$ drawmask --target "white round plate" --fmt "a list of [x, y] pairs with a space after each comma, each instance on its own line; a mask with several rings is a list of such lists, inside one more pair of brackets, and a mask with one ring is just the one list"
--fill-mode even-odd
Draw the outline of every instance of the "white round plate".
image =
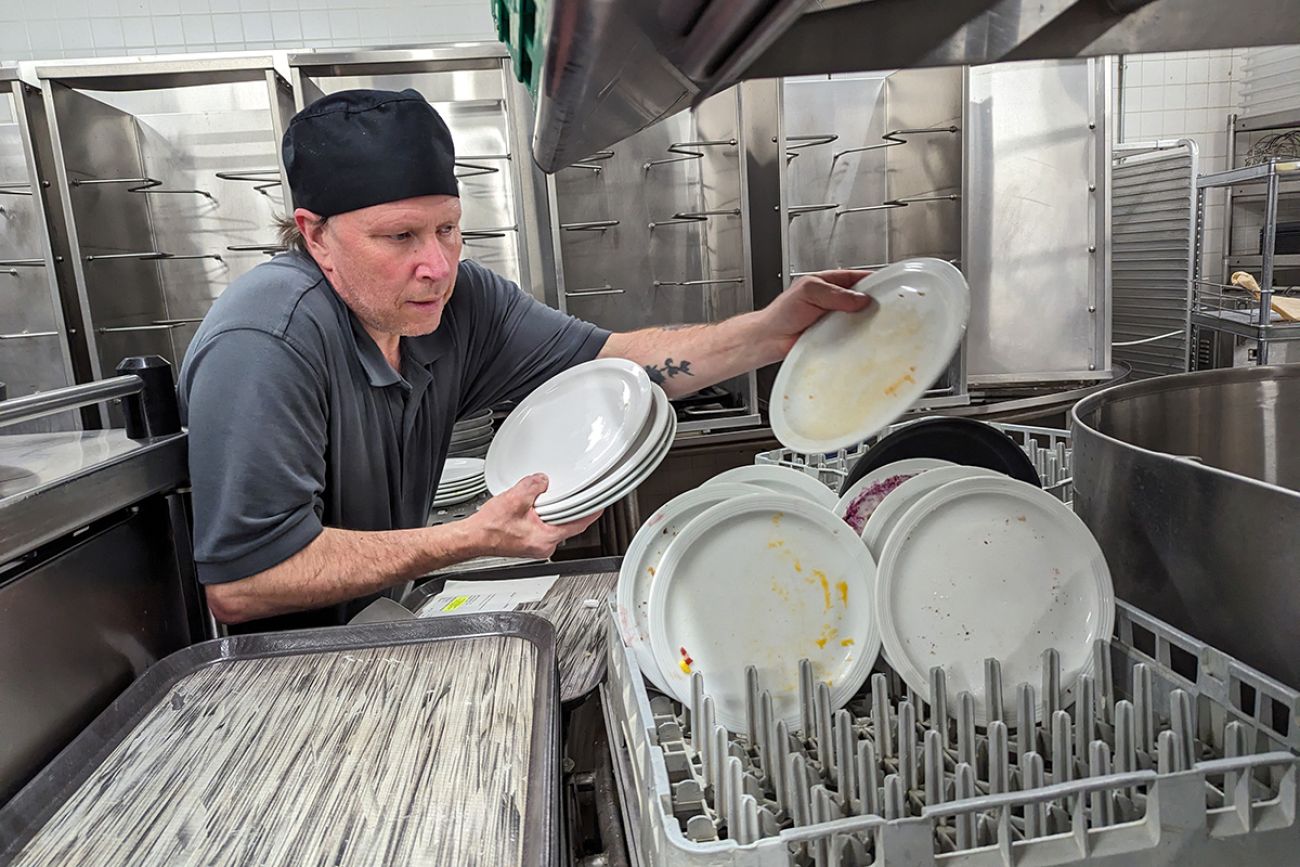
[[662, 691], [666, 693], [665, 679], [659, 671], [650, 646], [648, 607], [652, 582], [664, 554], [670, 544], [693, 518], [714, 505], [740, 495], [765, 492], [762, 487], [740, 483], [718, 483], [686, 491], [663, 505], [642, 524], [631, 542], [623, 559], [617, 586], [617, 597], [619, 620], [625, 643], [634, 650], [643, 673]]
[[[1055, 647], [1060, 653], [1062, 690], [1070, 690], [1079, 675], [1091, 671], [1094, 640], [1111, 637], [1115, 599], [1110, 573], [1098, 544], [1080, 518], [1053, 496], [1031, 485], [1001, 476], [956, 480], [926, 494], [908, 509], [884, 543], [875, 594], [886, 656], [907, 684], [929, 704], [929, 670], [937, 664], [945, 668], [951, 713], [962, 690], [970, 691], [975, 699], [977, 724], [986, 723], [984, 660], [993, 656], [1001, 661], [1004, 721], [1014, 728], [1017, 719], [1016, 690], [1021, 682], [1040, 684], [1042, 651]], [[1039, 720], [1045, 706], [1040, 695]]]
[[645, 462], [661, 447], [673, 412], [665, 392], [659, 386], [653, 386], [654, 398], [651, 419], [622, 460], [606, 474], [581, 490], [566, 498], [545, 504], [536, 510], [544, 518], [549, 514], [556, 514], [570, 511], [575, 507], [598, 499], [609, 491], [621, 486], [624, 481], [643, 467]]
[[485, 462], [479, 459], [467, 458], [450, 458], [445, 461], [439, 482], [440, 486], [447, 485], [454, 485], [462, 482], [475, 481], [484, 477], [485, 469]]
[[440, 498], [436, 498], [431, 505], [436, 508], [459, 504], [476, 498], [486, 492], [486, 487], [481, 487]]
[[468, 448], [461, 450], [457, 448], [453, 448], [450, 452], [450, 456], [457, 457], [469, 457], [486, 458], [489, 448], [488, 444], [475, 448]]
[[547, 381], [525, 398], [503, 423], [488, 449], [486, 476], [491, 492], [500, 494], [531, 473], [547, 473], [551, 485], [538, 500], [540, 504], [556, 502], [588, 486], [612, 468], [624, 456], [650, 418], [653, 402], [652, 386], [643, 367], [625, 359], [600, 359], [572, 367]]
[[491, 423], [488, 423], [480, 427], [464, 429], [454, 429], [452, 434], [451, 441], [453, 444], [457, 444], [491, 437], [493, 430]]
[[775, 492], [795, 494], [829, 509], [834, 507], [836, 496], [832, 490], [817, 479], [793, 468], [776, 465], [745, 465], [718, 474], [702, 484], [706, 485], [723, 482], [737, 482], [757, 485]]
[[689, 702], [691, 672], [703, 673], [705, 692], [714, 699], [718, 722], [734, 732], [745, 727], [746, 665], [758, 668], [760, 687], [772, 692], [776, 716], [792, 727], [799, 725], [798, 660], [810, 659], [816, 680], [830, 683], [833, 708], [841, 708], [864, 682], [879, 653], [880, 641], [874, 610], [874, 563], [857, 535], [825, 509], [793, 494], [764, 493], [740, 496], [711, 507], [691, 521], [670, 544], [652, 581], [649, 610], [652, 651], [668, 688], [679, 701]]
[[465, 492], [475, 490], [486, 490], [486, 485], [481, 479], [478, 482], [455, 486], [439, 487], [435, 492], [435, 499], [439, 499], [464, 493]]
[[879, 467], [865, 475], [846, 490], [833, 507], [833, 511], [859, 533], [863, 532], [872, 513], [889, 494], [912, 477], [932, 469], [957, 466], [949, 461], [932, 458], [912, 458], [898, 461]]
[[864, 313], [830, 312], [800, 336], [778, 371], [773, 387], [770, 414], [772, 430], [782, 445], [804, 453], [830, 452], [864, 441], [901, 416], [946, 369], [963, 336], [970, 311], [969, 289], [960, 271], [943, 260], [922, 258], [897, 263], [863, 278], [852, 289], [871, 296], [878, 303]]
[[910, 477], [887, 495], [871, 513], [861, 534], [863, 540], [878, 563], [885, 542], [909, 507], [926, 494], [945, 484], [965, 478], [988, 477], [1006, 477], [997, 471], [985, 468], [958, 465], [929, 469]]
[[538, 516], [548, 524], [560, 524], [579, 519], [609, 506], [631, 493], [654, 472], [669, 452], [675, 439], [677, 424], [676, 415], [670, 412], [668, 426], [658, 449], [652, 453], [636, 472], [628, 477], [619, 485], [596, 498], [575, 504], [564, 512], [547, 512]]

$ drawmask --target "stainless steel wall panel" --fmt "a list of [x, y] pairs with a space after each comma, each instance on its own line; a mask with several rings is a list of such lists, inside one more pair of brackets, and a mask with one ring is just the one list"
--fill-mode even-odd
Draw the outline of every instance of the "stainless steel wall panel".
[[[39, 113], [40, 97], [21, 81], [0, 76], [0, 295], [0, 381], [5, 383], [9, 398], [70, 385], [74, 378], [44, 206], [47, 196], [36, 167], [30, 112]], [[19, 431], [28, 432], [76, 429], [80, 424], [76, 413], [64, 413], [21, 425]]]
[[972, 288], [973, 309], [968, 335], [970, 380], [989, 383], [1099, 378], [1110, 366], [1109, 332], [1108, 179], [1110, 164], [1108, 123], [1109, 64], [1085, 60], [1014, 63], [972, 68], [966, 127], [969, 168], [965, 201], [969, 236], [965, 272]]

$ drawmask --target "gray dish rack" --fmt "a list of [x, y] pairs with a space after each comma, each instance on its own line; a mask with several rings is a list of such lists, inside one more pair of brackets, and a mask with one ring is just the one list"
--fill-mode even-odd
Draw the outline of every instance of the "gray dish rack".
[[[1038, 472], [1044, 489], [1068, 505], [1072, 503], [1073, 493], [1071, 458], [1071, 436], [1069, 431], [1055, 428], [997, 423], [991, 423], [992, 427], [1002, 431], [1012, 438], [1028, 456]], [[864, 455], [874, 440], [854, 447], [825, 454], [803, 454], [790, 449], [777, 449], [756, 455], [755, 464], [788, 466], [812, 476], [837, 491], [858, 459]], [[914, 424], [915, 420], [891, 425], [880, 437]]]
[[[612, 604], [607, 613], [608, 681], [601, 689], [633, 864], [643, 867], [860, 867], [876, 864], [902, 867], [1048, 865], [1282, 865], [1295, 863], [1300, 839], [1300, 694], [1131, 606], [1117, 602], [1114, 635], [1095, 644], [1093, 671], [1063, 691], [1055, 652], [1045, 654], [1041, 682], [1017, 685], [1015, 717], [995, 706], [988, 726], [976, 726], [970, 695], [947, 696], [941, 668], [931, 672], [932, 706], [913, 693], [883, 659], [847, 707], [832, 713], [827, 685], [815, 683], [807, 667], [800, 678], [801, 723], [795, 731], [775, 719], [756, 672], [750, 669], [745, 731], [729, 732], [718, 725], [702, 676], [696, 675], [689, 707], [647, 688], [634, 653], [623, 644]], [[1048, 428], [998, 425], [1027, 449], [1049, 490], [1068, 503], [1071, 489], [1069, 432]], [[780, 450], [759, 455], [755, 462], [795, 466], [837, 488], [861, 449], [814, 457]], [[986, 694], [1002, 695], [1000, 663], [985, 660]], [[1032, 725], [1007, 725], [1010, 718], [1034, 720]]]

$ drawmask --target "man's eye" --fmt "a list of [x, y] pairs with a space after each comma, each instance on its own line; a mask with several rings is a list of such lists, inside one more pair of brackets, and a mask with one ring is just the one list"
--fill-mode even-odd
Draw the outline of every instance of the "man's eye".
[[401, 242], [409, 239], [412, 237], [412, 233], [408, 232], [401, 232], [386, 236], [391, 240]]
[[452, 235], [457, 229], [457, 225], [452, 224], [441, 226], [438, 231], [440, 235], [447, 236]]

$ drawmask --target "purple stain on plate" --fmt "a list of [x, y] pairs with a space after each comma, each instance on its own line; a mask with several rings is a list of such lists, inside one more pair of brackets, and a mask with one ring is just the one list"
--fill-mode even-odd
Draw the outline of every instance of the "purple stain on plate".
[[887, 495], [908, 479], [912, 478], [913, 474], [900, 474], [887, 477], [872, 484], [865, 488], [848, 504], [843, 520], [860, 535], [871, 515]]

